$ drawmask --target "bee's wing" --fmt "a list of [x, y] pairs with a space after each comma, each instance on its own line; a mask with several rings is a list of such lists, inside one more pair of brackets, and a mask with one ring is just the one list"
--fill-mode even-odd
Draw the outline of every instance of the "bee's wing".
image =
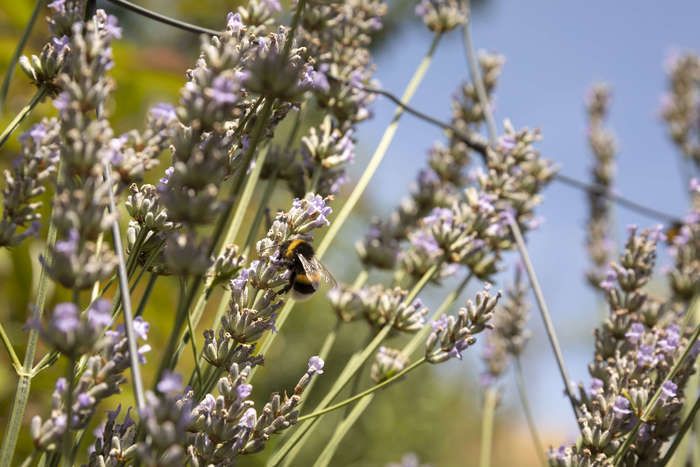
[[299, 254], [297, 255], [305, 271], [308, 276], [312, 276], [316, 274], [320, 275], [323, 279], [333, 287], [337, 287], [337, 282], [333, 276], [323, 264], [315, 257], [310, 260], [306, 258], [303, 255]]

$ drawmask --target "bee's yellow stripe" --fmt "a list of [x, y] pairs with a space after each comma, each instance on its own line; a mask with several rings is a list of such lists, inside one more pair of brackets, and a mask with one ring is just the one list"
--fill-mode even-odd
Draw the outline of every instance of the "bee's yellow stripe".
[[286, 258], [292, 258], [296, 249], [300, 244], [304, 243], [304, 241], [299, 239], [291, 240], [286, 250], [285, 255]]
[[297, 274], [294, 279], [296, 283], [299, 283], [307, 285], [311, 285], [313, 284], [310, 278], [305, 274]]

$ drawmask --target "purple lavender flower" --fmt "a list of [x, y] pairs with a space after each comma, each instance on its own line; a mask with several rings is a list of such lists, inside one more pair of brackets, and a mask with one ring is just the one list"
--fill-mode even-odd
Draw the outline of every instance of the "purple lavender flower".
[[667, 380], [661, 387], [661, 400], [666, 401], [675, 397], [677, 393], [677, 385], [673, 381]]
[[55, 251], [62, 254], [69, 255], [73, 255], [77, 251], [79, 238], [80, 238], [78, 231], [75, 229], [70, 229], [67, 240], [60, 240], [56, 242], [55, 247]]
[[112, 15], [107, 15], [105, 22], [102, 26], [110, 39], [121, 39], [122, 35], [122, 29], [118, 25], [118, 21], [116, 17]]
[[160, 120], [166, 123], [177, 120], [177, 116], [174, 108], [171, 104], [165, 103], [158, 103], [153, 106], [149, 109], [149, 114], [152, 118], [156, 120]]
[[636, 322], [629, 327], [629, 329], [625, 335], [625, 336], [630, 343], [635, 345], [638, 344], [645, 331], [645, 328], [643, 324]]
[[183, 384], [183, 380], [181, 375], [179, 374], [167, 371], [157, 385], [158, 391], [163, 394], [174, 394], [178, 393], [182, 390]]
[[52, 2], [47, 5], [47, 7], [55, 11], [56, 13], [61, 14], [65, 13], [66, 9], [65, 8], [65, 4], [66, 0], [53, 0]]
[[251, 430], [255, 427], [257, 420], [257, 413], [254, 407], [249, 407], [244, 413], [241, 417], [239, 424], [244, 427]]
[[236, 391], [239, 398], [241, 399], [245, 399], [249, 397], [252, 392], [253, 386], [249, 384], [240, 384], [236, 387]]
[[609, 268], [606, 273], [606, 278], [600, 284], [600, 286], [603, 290], [608, 291], [614, 288], [617, 279], [617, 275], [615, 271]]
[[101, 330], [107, 327], [112, 323], [111, 308], [109, 301], [103, 299], [99, 299], [92, 303], [87, 312], [88, 317], [88, 321], [93, 328], [97, 330]]
[[617, 396], [614, 404], [612, 408], [618, 418], [623, 418], [627, 415], [632, 413], [629, 400], [622, 396]]
[[66, 303], [61, 303], [55, 306], [52, 316], [52, 323], [55, 328], [64, 333], [70, 333], [75, 331], [79, 325], [79, 311], [76, 305], [67, 301]]
[[213, 81], [210, 90], [212, 100], [218, 104], [222, 105], [235, 103], [238, 99], [238, 83], [236, 83], [232, 77], [223, 74], [216, 77]]
[[592, 378], [589, 388], [589, 395], [594, 396], [598, 394], [602, 393], [604, 385], [603, 381], [598, 378]]
[[323, 370], [325, 363], [319, 356], [313, 356], [308, 360], [308, 365], [307, 374], [323, 374], [324, 372]]
[[244, 27], [241, 17], [240, 13], [236, 13], [228, 12], [226, 20], [226, 27], [229, 31], [235, 35], [237, 35]]
[[643, 366], [653, 366], [657, 363], [657, 358], [654, 353], [654, 347], [650, 345], [640, 345], [637, 356], [638, 365]]

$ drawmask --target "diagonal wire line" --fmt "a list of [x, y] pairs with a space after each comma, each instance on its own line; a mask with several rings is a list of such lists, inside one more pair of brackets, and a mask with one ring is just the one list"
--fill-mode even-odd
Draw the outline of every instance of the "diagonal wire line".
[[[404, 111], [426, 122], [449, 132], [479, 154], [485, 159], [489, 148], [487, 140], [481, 134], [463, 132], [451, 125], [403, 103], [400, 98], [388, 91], [380, 88], [359, 85], [328, 74], [328, 79], [351, 85], [360, 90], [385, 97], [397, 105], [402, 107]], [[610, 192], [601, 185], [584, 182], [568, 175], [556, 173], [555, 180], [569, 187], [606, 198], [619, 205], [646, 217], [669, 224], [682, 222], [679, 217], [645, 205], [629, 199], [621, 195]], [[217, 36], [221, 32], [182, 21], [169, 17], [124, 0], [107, 0], [108, 2], [148, 18], [188, 32]]]

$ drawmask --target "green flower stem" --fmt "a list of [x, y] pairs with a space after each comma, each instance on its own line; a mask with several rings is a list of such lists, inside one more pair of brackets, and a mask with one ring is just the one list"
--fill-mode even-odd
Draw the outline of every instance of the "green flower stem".
[[135, 312], [135, 317], [142, 316], [148, 301], [153, 290], [158, 277], [157, 273], [151, 273], [145, 289], [138, 306]]
[[111, 173], [111, 167], [107, 161], [104, 165], [106, 182], [110, 188], [108, 191], [109, 203], [109, 210], [115, 217], [112, 227], [113, 242], [118, 263], [118, 271], [120, 294], [124, 319], [124, 327], [128, 345], [133, 387], [138, 413], [141, 413], [145, 406], [145, 398], [138, 357], [138, 346], [134, 328], [129, 284], [118, 220], [116, 219], [117, 211], [114, 195], [114, 191], [111, 188], [113, 184]]
[[73, 412], [72, 408], [73, 402], [73, 392], [75, 389], [75, 368], [77, 363], [75, 358], [71, 358], [67, 364], [66, 373], [66, 379], [68, 386], [65, 399], [66, 425], [65, 431], [62, 438], [60, 458], [61, 460], [61, 465], [65, 467], [72, 467], [73, 463], [72, 452], [73, 454], [72, 443], [72, 439], [71, 424]]
[[4, 108], [10, 85], [12, 79], [18, 62], [20, 58], [39, 15], [43, 9], [46, 0], [37, 0], [29, 20], [25, 27], [22, 35], [16, 47], [5, 74], [0, 91], [0, 111]]
[[528, 426], [532, 440], [540, 465], [547, 466], [547, 461], [544, 455], [545, 451], [532, 414], [528, 398], [527, 393], [521, 359], [517, 354], [514, 358], [516, 366], [515, 367], [515, 375], [517, 388], [522, 407]]
[[498, 393], [496, 389], [490, 386], [486, 391], [484, 405], [483, 404], [482, 423], [480, 459], [479, 467], [491, 467], [491, 455], [494, 419], [495, 411], [498, 399]]
[[[373, 399], [374, 395], [370, 395], [364, 399], [353, 408], [341, 424], [336, 430], [331, 441], [322, 454], [325, 457], [330, 455], [329, 461], [337, 448], [342, 438], [347, 432], [352, 425], [369, 405]], [[458, 286], [445, 298], [431, 318], [433, 320], [444, 314], [454, 303], [458, 298], [466, 287], [473, 275], [469, 273]], [[402, 354], [406, 356], [410, 356], [414, 353], [418, 346], [424, 342], [432, 328], [429, 324], [416, 333], [409, 342], [402, 350]], [[331, 443], [334, 446], [330, 447]], [[337, 437], [341, 438], [335, 439]]]
[[[355, 372], [359, 370], [363, 362], [370, 358], [392, 329], [391, 325], [386, 325], [377, 333], [375, 337], [369, 345], [359, 353], [354, 355], [350, 359], [332, 387], [321, 402], [315, 408], [314, 412], [321, 410], [329, 405], [351, 379]], [[268, 463], [269, 466], [275, 466], [280, 464], [289, 453], [288, 462], [292, 462], [299, 449], [308, 438], [308, 437], [317, 418], [302, 422], [280, 449], [276, 451]]]
[[[332, 223], [316, 251], [317, 258], [322, 258], [342, 226], [359, 200], [382, 161], [396, 133], [399, 121], [404, 112], [404, 106], [398, 106], [390, 123], [386, 129], [365, 170], [338, 215]], [[442, 34], [438, 33], [434, 37], [429, 49], [417, 68], [407, 86], [402, 97], [402, 104], [408, 104], [425, 76]], [[276, 321], [276, 326], [278, 330], [282, 328], [295, 304], [294, 300], [288, 300], [282, 308]], [[278, 333], [269, 335], [263, 341], [258, 352], [263, 356], [269, 349]]]
[[[328, 356], [336, 341], [342, 323], [341, 319], [337, 319], [331, 331], [326, 336], [322, 344], [321, 348], [317, 354], [322, 360], [326, 361]], [[318, 378], [312, 378], [305, 390], [307, 396], [312, 392]], [[308, 398], [309, 397], [303, 397], [296, 409], [300, 412]]]
[[[28, 339], [23, 362], [23, 367], [20, 373], [10, 416], [3, 434], [3, 441], [0, 450], [0, 466], [12, 465], [15, 450], [31, 388], [31, 379], [35, 373], [33, 367], [39, 335], [37, 329], [29, 328]], [[47, 301], [49, 278], [46, 267], [41, 267], [37, 295], [37, 301], [33, 308], [32, 320], [38, 321], [42, 318]], [[52, 215], [48, 230], [44, 256], [48, 262], [52, 261], [49, 252], [56, 240], [57, 230]], [[62, 171], [59, 166], [58, 175], [58, 183], [61, 183], [63, 176]]]
[[517, 223], [513, 218], [509, 216], [508, 220], [511, 231], [516, 242], [517, 247], [526, 271], [537, 302], [539, 311], [544, 323], [546, 332], [548, 336], [564, 386], [566, 394], [569, 400], [576, 419], [578, 419], [578, 413], [575, 399], [572, 391], [570, 385], [571, 380], [565, 366], [560, 346], [556, 334], [550, 313], [533, 266], [530, 259], [521, 231]]
[[[92, 303], [99, 297], [100, 287], [100, 282], [98, 279], [93, 285], [91, 292], [90, 299], [90, 303]], [[100, 254], [104, 240], [104, 232], [100, 232], [97, 238], [95, 250], [95, 254], [96, 256]]]
[[16, 353], [11, 341], [3, 326], [0, 321], [0, 339], [5, 347], [12, 362], [13, 367], [16, 373], [21, 373], [22, 369], [22, 364], [19, 358]]
[[[379, 331], [371, 342], [360, 352], [352, 356], [325, 397], [315, 408], [314, 412], [325, 409], [350, 381], [354, 375], [373, 354], [386, 337], [393, 327], [388, 324]], [[284, 460], [286, 466], [291, 464], [306, 440], [308, 440], [317, 418], [303, 421], [289, 438], [273, 456], [268, 462], [268, 466], [277, 466]], [[442, 262], [438, 262], [427, 271], [416, 284], [405, 299], [407, 303], [412, 302], [425, 285], [432, 279], [439, 269]]]
[[3, 131], [0, 135], [0, 148], [1, 148], [20, 124], [29, 114], [34, 108], [45, 96], [47, 92], [46, 88], [40, 86], [28, 104], [22, 108]]
[[340, 443], [349, 430], [375, 398], [376, 394], [370, 394], [359, 401], [354, 405], [348, 415], [337, 426], [330, 440], [325, 446], [323, 450], [314, 464], [314, 467], [321, 466], [325, 466], [329, 465], [332, 458]]
[[[664, 456], [663, 460], [661, 461], [661, 465], [667, 465], [672, 458], [676, 450], [684, 439], [685, 435], [691, 427], [700, 408], [700, 397], [697, 397], [694, 404], [681, 425], [680, 429], [671, 445]], [[686, 459], [682, 457], [677, 461], [681, 465], [685, 465]]]
[[[576, 404], [570, 385], [570, 379], [565, 366], [550, 314], [533, 267], [531, 263], [523, 237], [517, 222], [513, 219], [509, 218], [510, 229], [515, 239], [519, 253], [526, 268], [530, 283], [535, 295], [539, 310], [545, 325], [546, 331], [555, 356], [560, 373], [564, 384], [565, 390], [570, 402], [576, 419], [578, 418]], [[475, 54], [470, 32], [469, 21], [464, 26], [464, 42], [471, 78], [475, 86], [478, 98], [486, 119], [490, 145], [496, 145], [497, 131], [491, 108], [482, 78], [480, 68]], [[469, 0], [465, 3], [469, 9]]]
[[[470, 25], [471, 15], [463, 26], [463, 42], [466, 54], [471, 81], [472, 81], [475, 87], [480, 104], [483, 110], [490, 142], [492, 144], [496, 143], [497, 135], [496, 125], [481, 74], [481, 70], [476, 56], [470, 30]], [[465, 0], [466, 8], [470, 11], [470, 0]]]
[[425, 356], [420, 358], [399, 372], [387, 379], [349, 398], [318, 411], [299, 417], [298, 421], [302, 422], [306, 420], [314, 419], [333, 411], [340, 409], [377, 391], [385, 387], [404, 376], [426, 362]]
[[[636, 437], [642, 423], [648, 422], [652, 420], [651, 416], [661, 395], [663, 385], [674, 378], [690, 354], [700, 335], [700, 325], [697, 325], [687, 345], [682, 354], [674, 364], [668, 374], [661, 383], [654, 394], [645, 407], [641, 415], [638, 419], [633, 428], [621, 446], [615, 454], [613, 461], [615, 466], [619, 465]], [[690, 306], [690, 313], [695, 313], [700, 301], [700, 296], [695, 296]]]

